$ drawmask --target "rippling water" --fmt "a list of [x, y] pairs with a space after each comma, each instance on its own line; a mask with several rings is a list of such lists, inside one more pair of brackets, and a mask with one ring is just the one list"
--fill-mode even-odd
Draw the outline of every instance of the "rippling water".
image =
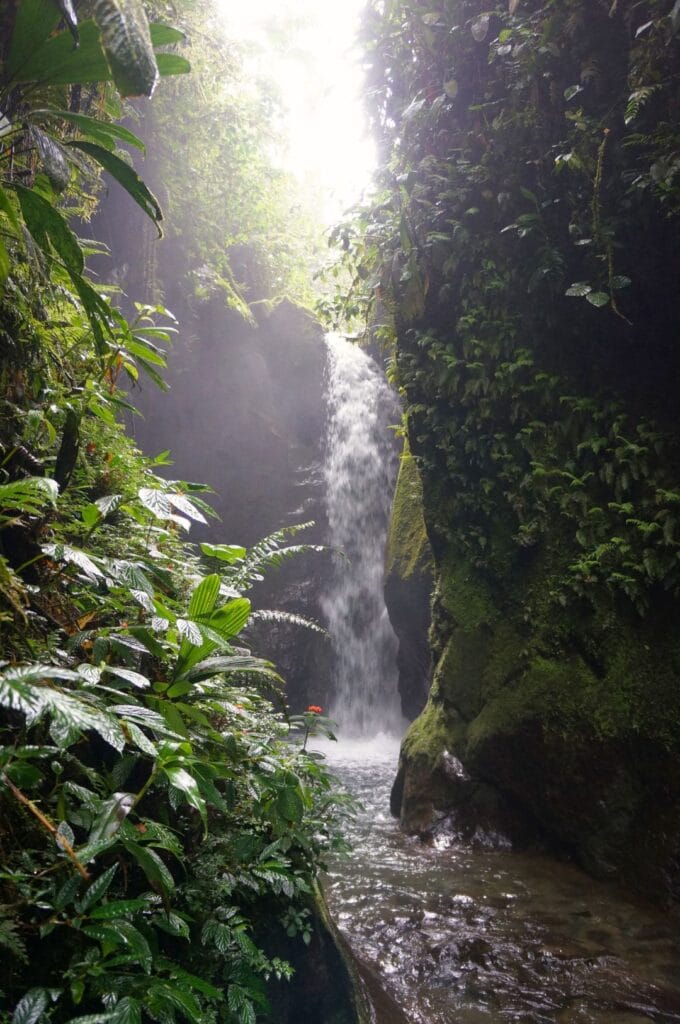
[[[434, 847], [403, 835], [389, 813], [388, 797], [398, 755], [397, 740], [381, 737], [371, 741], [332, 745], [325, 749], [332, 769], [365, 806], [351, 828], [352, 855], [332, 865], [324, 884], [332, 915], [360, 963], [403, 1011], [401, 1020], [410, 1024], [631, 1024], [680, 1024], [680, 942], [678, 919], [630, 899], [616, 889], [588, 878], [575, 868], [544, 857], [472, 850], [466, 846]], [[379, 1024], [392, 1024], [401, 1016], [383, 1010]]]

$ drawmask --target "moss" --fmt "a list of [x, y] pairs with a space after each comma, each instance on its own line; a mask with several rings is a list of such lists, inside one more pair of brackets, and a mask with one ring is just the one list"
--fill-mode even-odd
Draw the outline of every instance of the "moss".
[[457, 630], [447, 643], [435, 672], [432, 689], [433, 697], [448, 706], [453, 706], [462, 717], [469, 720], [475, 717], [481, 709], [481, 682], [489, 657], [489, 631], [483, 628], [472, 633], [467, 633]]
[[407, 579], [419, 572], [429, 571], [432, 563], [432, 558], [423, 515], [423, 498], [422, 485], [416, 461], [409, 451], [405, 440], [393, 501], [386, 547], [385, 566], [387, 575], [395, 574], [399, 579]]
[[433, 771], [438, 759], [443, 750], [447, 749], [451, 751], [457, 747], [464, 737], [465, 724], [455, 713], [447, 709], [441, 704], [430, 699], [422, 713], [412, 724], [407, 732], [402, 744], [402, 755], [411, 763], [417, 762], [419, 767], [426, 771]]
[[582, 729], [585, 708], [591, 703], [592, 693], [600, 689], [600, 681], [579, 657], [565, 658], [559, 662], [539, 657], [533, 660], [526, 671], [485, 706], [469, 728], [468, 735], [469, 751], [496, 735], [517, 732], [520, 722], [535, 718], [544, 724], [557, 726], [563, 731]]
[[474, 570], [465, 559], [459, 560], [454, 552], [450, 552], [440, 570], [440, 592], [443, 605], [463, 632], [470, 633], [485, 625], [492, 625], [499, 615], [494, 605], [491, 590], [478, 571]]

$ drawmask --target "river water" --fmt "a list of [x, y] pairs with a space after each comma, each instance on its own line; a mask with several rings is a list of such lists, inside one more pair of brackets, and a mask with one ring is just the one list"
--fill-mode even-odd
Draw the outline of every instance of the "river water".
[[331, 768], [364, 806], [349, 830], [353, 853], [331, 865], [324, 886], [331, 913], [366, 975], [388, 996], [378, 1013], [379, 1024], [637, 1024], [680, 1022], [680, 937], [677, 919], [632, 899], [613, 887], [590, 879], [574, 867], [545, 857], [472, 849], [465, 845], [430, 846], [403, 834], [389, 812], [389, 788], [395, 773], [398, 748], [396, 739], [381, 737], [323, 747]]

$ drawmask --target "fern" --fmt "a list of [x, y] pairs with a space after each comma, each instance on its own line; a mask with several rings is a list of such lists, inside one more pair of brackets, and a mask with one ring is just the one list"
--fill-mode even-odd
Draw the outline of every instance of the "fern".
[[289, 559], [308, 552], [322, 552], [326, 550], [325, 546], [308, 544], [284, 545], [288, 538], [314, 525], [311, 521], [306, 523], [285, 527], [263, 539], [248, 551], [242, 563], [230, 569], [226, 575], [228, 582], [237, 590], [247, 589], [262, 579], [266, 570], [279, 567]]
[[653, 84], [655, 85], [641, 87], [632, 92], [629, 96], [624, 118], [627, 126], [637, 119], [641, 111], [653, 94], [661, 88], [660, 84]]
[[25, 944], [19, 933], [18, 924], [14, 921], [6, 918], [0, 919], [0, 947], [6, 949], [19, 960], [24, 963], [28, 963], [28, 957]]
[[58, 494], [58, 486], [55, 480], [45, 477], [29, 477], [0, 485], [0, 519], [0, 523], [6, 523], [21, 514], [37, 515], [41, 513], [48, 504], [55, 505]]
[[279, 610], [267, 609], [260, 609], [251, 613], [250, 622], [260, 622], [273, 623], [277, 625], [289, 625], [304, 628], [328, 637], [327, 631], [320, 625], [314, 621], [300, 615], [293, 613]]

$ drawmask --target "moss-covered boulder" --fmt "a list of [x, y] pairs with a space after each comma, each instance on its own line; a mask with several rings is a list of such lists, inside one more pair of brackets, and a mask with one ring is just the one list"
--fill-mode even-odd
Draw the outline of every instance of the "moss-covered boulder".
[[680, 899], [680, 767], [678, 743], [680, 732], [680, 642], [675, 601], [659, 596], [653, 619], [644, 619], [620, 604], [559, 606], [551, 596], [549, 581], [564, 554], [557, 544], [516, 557], [511, 573], [500, 578], [472, 568], [449, 547], [439, 566], [432, 641], [438, 655], [428, 704], [403, 741], [399, 773], [393, 792], [393, 809], [408, 830], [424, 834], [443, 826], [471, 837], [481, 834], [517, 844], [546, 843], [600, 877], [618, 877], [655, 898], [671, 901]]
[[422, 486], [417, 465], [405, 444], [395, 490], [387, 539], [385, 566], [385, 599], [391, 623], [399, 641], [397, 660], [402, 710], [407, 718], [412, 719], [423, 709], [430, 682], [431, 660], [427, 637], [430, 621], [430, 603], [433, 584], [433, 561], [423, 515]]

